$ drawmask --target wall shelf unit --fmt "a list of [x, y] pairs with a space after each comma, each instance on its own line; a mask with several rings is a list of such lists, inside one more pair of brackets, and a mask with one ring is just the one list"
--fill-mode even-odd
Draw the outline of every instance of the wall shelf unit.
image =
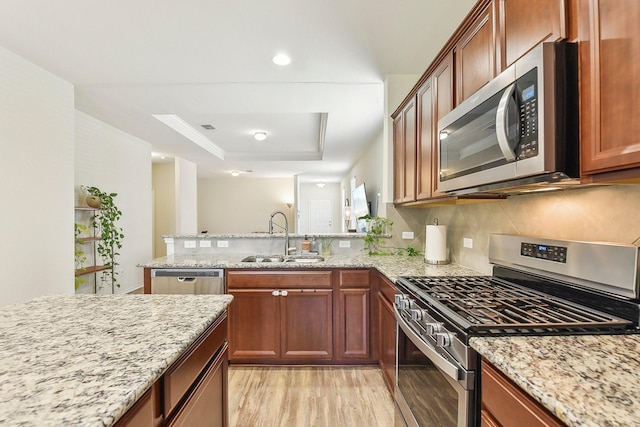
[[[81, 266], [77, 265], [78, 261], [76, 258], [76, 267], [75, 271], [76, 283], [76, 294], [80, 288], [80, 293], [85, 293], [87, 288], [91, 288], [94, 295], [102, 287], [97, 285], [101, 279], [98, 273], [111, 269], [111, 267], [98, 264], [99, 256], [97, 252], [97, 245], [102, 239], [95, 235], [96, 230], [93, 226], [94, 219], [96, 214], [101, 209], [83, 206], [75, 206], [75, 223], [85, 227], [89, 234], [88, 236], [79, 236], [75, 238], [76, 251], [80, 248], [82, 255], [85, 259]], [[113, 280], [110, 287], [113, 294], [114, 292]]]

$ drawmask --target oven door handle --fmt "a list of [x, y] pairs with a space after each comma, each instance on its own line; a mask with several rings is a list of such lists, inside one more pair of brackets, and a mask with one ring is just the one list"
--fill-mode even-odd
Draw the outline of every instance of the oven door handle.
[[448, 376], [456, 381], [461, 380], [460, 375], [461, 367], [455, 365], [436, 352], [434, 348], [422, 339], [403, 319], [395, 304], [394, 305], [395, 317], [399, 325], [405, 334], [421, 352], [427, 356], [435, 366]]

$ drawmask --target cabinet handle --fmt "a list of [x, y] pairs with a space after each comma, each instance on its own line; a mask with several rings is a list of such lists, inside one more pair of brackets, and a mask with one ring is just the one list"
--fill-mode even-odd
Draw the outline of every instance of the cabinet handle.
[[280, 296], [280, 292], [276, 290], [274, 290], [273, 292], [272, 290], [272, 295], [275, 296]]
[[280, 292], [280, 295], [286, 297], [288, 295], [288, 291], [284, 290]]

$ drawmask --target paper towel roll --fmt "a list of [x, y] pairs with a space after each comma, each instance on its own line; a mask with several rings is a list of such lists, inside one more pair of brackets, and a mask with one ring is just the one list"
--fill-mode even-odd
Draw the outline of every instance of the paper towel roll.
[[448, 263], [447, 250], [447, 245], [446, 226], [442, 225], [426, 225], [425, 259], [426, 263], [431, 264], [444, 264]]

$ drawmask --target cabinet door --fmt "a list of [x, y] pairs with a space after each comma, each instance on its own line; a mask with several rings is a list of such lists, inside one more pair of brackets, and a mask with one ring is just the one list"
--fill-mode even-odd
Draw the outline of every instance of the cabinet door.
[[416, 107], [415, 100], [411, 100], [402, 112], [403, 118], [403, 168], [402, 202], [410, 202], [415, 200], [416, 196], [415, 182], [416, 176]]
[[230, 357], [231, 361], [262, 360], [272, 360], [280, 357], [280, 297], [272, 294], [273, 290], [267, 289], [252, 290], [238, 289], [229, 289], [229, 293], [234, 296], [234, 300], [228, 309]]
[[504, 426], [557, 427], [565, 425], [546, 409], [491, 365], [483, 359], [481, 363], [481, 394], [483, 421], [486, 426], [500, 425]]
[[456, 67], [456, 95], [458, 104], [469, 97], [496, 75], [496, 41], [495, 0], [493, 0], [484, 11], [462, 35], [460, 41], [455, 45]]
[[394, 391], [396, 363], [396, 323], [395, 316], [392, 304], [385, 297], [381, 292], [379, 295], [379, 314], [380, 348], [379, 350], [380, 358], [379, 362], [385, 379], [391, 391]]
[[228, 422], [227, 397], [228, 365], [227, 361], [228, 349], [225, 344], [224, 350], [210, 366], [182, 407], [168, 425], [171, 427], [187, 427], [191, 426], [212, 427], [228, 427]]
[[403, 115], [399, 114], [393, 121], [393, 166], [394, 188], [393, 200], [395, 205], [402, 202], [404, 179], [404, 169], [403, 165], [404, 161], [404, 143], [403, 130], [404, 124]]
[[425, 82], [419, 89], [417, 93], [417, 147], [416, 160], [417, 158], [416, 171], [417, 175], [416, 182], [416, 200], [427, 200], [431, 197], [434, 186], [432, 180], [435, 175], [433, 174], [432, 149], [435, 145], [434, 142], [435, 128], [438, 124], [434, 122], [434, 103], [432, 85], [432, 79], [428, 78]]
[[339, 353], [338, 357], [345, 360], [356, 359], [370, 359], [370, 289], [366, 288], [355, 288], [353, 289], [342, 289], [339, 291], [338, 324], [337, 328], [338, 332], [339, 347], [338, 348]]
[[304, 290], [287, 290], [285, 295], [280, 297], [281, 305], [281, 324], [282, 338], [281, 353], [283, 359], [331, 359], [333, 355], [333, 342], [332, 302], [333, 294], [332, 290]]
[[431, 198], [437, 198], [452, 197], [444, 193], [437, 191], [439, 170], [439, 152], [438, 121], [441, 119], [454, 108], [454, 56], [452, 51], [440, 63], [434, 71], [432, 75], [433, 99], [433, 113], [432, 144], [432, 163], [431, 167], [432, 179], [432, 187]]
[[[640, 122], [637, 118], [640, 111], [640, 27], [637, 20], [640, 15], [640, 2], [636, 0], [579, 0], [578, 17], [580, 72], [580, 112], [581, 166], [583, 175], [601, 172], [614, 172], [633, 167], [640, 168]], [[636, 170], [619, 176], [613, 175], [607, 178], [640, 178], [640, 171]]]
[[500, 0], [500, 15], [503, 29], [502, 46], [501, 51], [504, 55], [501, 70], [507, 67], [535, 46], [544, 41], [557, 41], [567, 37], [567, 6], [565, 0]]

